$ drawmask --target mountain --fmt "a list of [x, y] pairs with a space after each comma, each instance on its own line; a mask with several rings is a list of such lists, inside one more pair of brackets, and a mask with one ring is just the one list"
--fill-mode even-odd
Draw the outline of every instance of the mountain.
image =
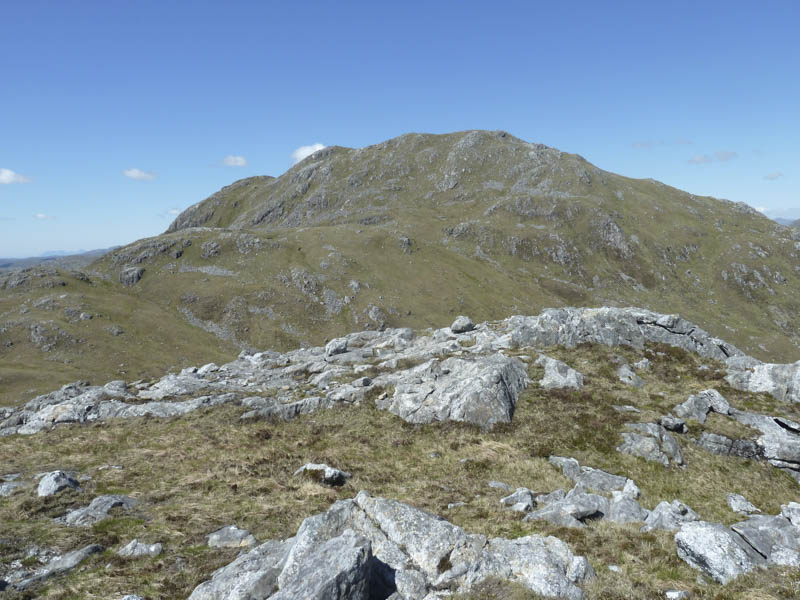
[[745, 205], [690, 194], [654, 181], [630, 179], [601, 170], [580, 157], [497, 132], [472, 131], [443, 135], [408, 135], [362, 149], [325, 148], [279, 176], [241, 179], [183, 212], [163, 234], [111, 250], [81, 270], [40, 266], [0, 274], [0, 587], [3, 598], [321, 598], [334, 597], [405, 600], [567, 597], [573, 600], [643, 600], [670, 598], [782, 600], [796, 596], [800, 561], [800, 372], [798, 331], [800, 232], [777, 224]]
[[785, 226], [792, 226], [796, 219], [788, 218], [777, 217], [773, 219], [773, 220], [778, 223]]
[[[444, 135], [410, 134], [362, 149], [324, 148], [278, 177], [254, 177], [235, 182], [180, 214], [164, 234], [110, 251], [87, 269], [91, 285], [58, 275], [86, 311], [109, 316], [127, 334], [114, 338], [64, 318], [65, 302], [53, 297], [53, 289], [31, 282], [1, 284], [0, 310], [13, 315], [3, 333], [21, 362], [12, 374], [0, 366], [8, 395], [44, 391], [30, 378], [57, 363], [61, 384], [99, 371], [100, 367], [146, 376], [139, 359], [181, 367], [209, 352], [209, 360], [228, 360], [242, 349], [286, 349], [318, 343], [354, 329], [405, 326], [424, 329], [464, 312], [479, 320], [536, 312], [544, 306], [640, 306], [661, 312], [680, 313], [759, 358], [786, 361], [800, 357], [796, 327], [800, 289], [795, 235], [744, 204], [693, 195], [652, 180], [635, 180], [601, 170], [579, 156], [520, 140], [504, 132], [471, 131]], [[138, 313], [120, 314], [118, 298], [159, 312], [159, 325], [127, 324]], [[43, 323], [55, 333], [46, 353], [34, 342], [31, 328]], [[140, 353], [139, 358], [111, 365], [112, 347]], [[28, 308], [24, 316], [14, 312], [21, 303]], [[46, 310], [50, 297], [60, 308]]]

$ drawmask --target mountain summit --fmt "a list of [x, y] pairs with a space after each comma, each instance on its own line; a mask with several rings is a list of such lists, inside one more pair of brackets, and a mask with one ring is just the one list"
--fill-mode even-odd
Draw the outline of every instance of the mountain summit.
[[[744, 204], [693, 195], [653, 180], [636, 180], [604, 171], [579, 156], [518, 139], [505, 132], [469, 131], [443, 135], [409, 134], [365, 148], [328, 147], [314, 153], [278, 177], [253, 177], [235, 182], [181, 213], [164, 234], [112, 250], [89, 268], [91, 282], [59, 275], [86, 314], [114, 315], [101, 331], [99, 320], [82, 322], [63, 318], [65, 300], [42, 300], [52, 294], [39, 278], [13, 274], [0, 282], [2, 307], [26, 304], [28, 312], [7, 329], [21, 366], [13, 372], [20, 391], [43, 359], [63, 361], [64, 383], [99, 369], [115, 351], [137, 353], [112, 368], [143, 376], [156, 374], [142, 364], [181, 367], [201, 359], [201, 352], [214, 352], [213, 360], [229, 359], [241, 349], [283, 349], [320, 343], [354, 329], [406, 326], [429, 327], [463, 313], [480, 320], [535, 313], [545, 306], [639, 306], [664, 313], [680, 313], [760, 359], [784, 361], [800, 358], [800, 340], [793, 325], [798, 317], [800, 237], [791, 229], [782, 227]], [[159, 326], [148, 328], [139, 319], [144, 307], [159, 318]], [[121, 304], [141, 307], [118, 314]], [[168, 349], [178, 343], [182, 351], [170, 355]], [[108, 339], [110, 330], [127, 332]]]

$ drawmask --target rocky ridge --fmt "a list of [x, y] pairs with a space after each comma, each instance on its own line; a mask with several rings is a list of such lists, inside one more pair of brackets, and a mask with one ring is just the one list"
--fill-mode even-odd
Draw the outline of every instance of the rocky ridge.
[[[358, 332], [332, 340], [325, 346], [287, 352], [244, 352], [232, 363], [185, 369], [152, 382], [113, 381], [101, 387], [78, 382], [32, 400], [19, 409], [3, 409], [0, 436], [37, 434], [62, 424], [140, 417], [178, 417], [198, 409], [234, 403], [247, 408], [241, 419], [292, 418], [304, 413], [370, 401], [412, 424], [452, 420], [487, 428], [512, 421], [520, 393], [530, 384], [526, 363], [544, 367], [543, 389], [580, 388], [583, 376], [570, 366], [539, 353], [540, 349], [594, 344], [641, 349], [652, 343], [677, 348], [726, 364], [725, 379], [731, 387], [752, 393], [769, 392], [778, 402], [798, 402], [798, 365], [763, 364], [680, 317], [636, 309], [547, 309], [539, 315], [478, 324], [460, 316], [449, 328], [416, 332], [406, 328]], [[323, 597], [340, 588], [351, 598], [437, 598], [493, 577], [514, 581], [546, 596], [582, 597], [580, 585], [592, 578], [592, 567], [557, 538], [487, 539], [467, 533], [444, 520], [404, 504], [360, 493], [354, 500], [337, 503], [328, 512], [306, 520], [294, 538], [263, 543], [219, 571], [192, 593], [192, 598]], [[580, 528], [600, 518], [617, 523], [642, 523], [642, 530], [676, 530], [676, 550], [682, 559], [722, 583], [762, 565], [800, 566], [800, 508], [790, 502], [778, 516], [755, 515], [730, 527], [708, 522], [679, 500], [664, 500], [651, 512], [638, 503], [640, 491], [631, 479], [580, 464], [572, 458], [551, 456], [549, 461], [576, 485], [571, 489], [536, 492], [521, 487], [500, 502], [509, 511], [523, 513], [525, 521], [542, 520], [563, 527]], [[674, 435], [687, 436], [686, 420], [704, 423], [711, 413], [751, 427], [761, 435], [747, 441], [705, 435], [694, 442], [710, 452], [766, 461], [800, 480], [800, 423], [734, 408], [716, 389], [692, 395], [655, 423], [629, 423], [617, 450], [676, 469], [684, 462]], [[56, 520], [67, 526], [87, 527], [107, 518], [111, 509], [132, 510], [136, 501], [124, 496], [106, 494]], [[100, 547], [92, 547], [9, 583], [22, 590], [77, 564]], [[79, 484], [70, 474], [57, 471], [42, 476], [38, 489], [55, 495]], [[304, 465], [296, 474], [315, 470], [338, 486], [350, 475], [323, 465]], [[11, 479], [7, 483], [20, 483], [7, 493], [20, 493], [27, 484]], [[629, 386], [630, 374], [618, 377]], [[646, 360], [634, 367], [648, 369]], [[321, 561], [332, 568], [321, 572]]]

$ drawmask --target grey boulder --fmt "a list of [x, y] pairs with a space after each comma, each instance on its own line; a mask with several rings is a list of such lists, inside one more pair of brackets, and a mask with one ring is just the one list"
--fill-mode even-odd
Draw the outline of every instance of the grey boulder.
[[370, 577], [373, 564], [370, 541], [347, 528], [342, 534], [326, 541], [303, 556], [302, 561], [298, 564], [293, 578], [276, 593], [269, 598], [272, 600], [293, 600], [301, 598], [311, 600], [368, 600], [370, 596]]
[[746, 573], [758, 566], [765, 564], [765, 559], [737, 534], [720, 524], [704, 522], [691, 522], [683, 525], [675, 537], [678, 556], [691, 566], [702, 571], [719, 583], [725, 584], [742, 574]]
[[792, 364], [778, 364], [762, 363], [749, 357], [727, 360], [728, 370], [725, 379], [733, 388], [754, 393], [767, 392], [778, 400], [788, 402], [800, 402], [800, 361]]
[[729, 493], [726, 496], [726, 501], [731, 510], [737, 513], [747, 515], [754, 513], [758, 513], [762, 512], [743, 496], [739, 494]]
[[207, 545], [212, 548], [249, 548], [256, 545], [257, 542], [255, 538], [249, 531], [239, 528], [234, 525], [230, 525], [222, 528], [212, 533], [208, 536]]
[[453, 322], [450, 327], [451, 332], [455, 334], [459, 334], [468, 332], [473, 330], [475, 326], [473, 322], [469, 317], [461, 315], [456, 318]]
[[540, 355], [535, 362], [534, 365], [544, 367], [545, 371], [544, 376], [540, 379], [539, 384], [543, 389], [581, 389], [584, 384], [584, 379], [582, 374], [563, 362], [544, 355]]
[[250, 600], [267, 598], [278, 590], [277, 582], [295, 538], [284, 541], [269, 541], [238, 557], [232, 562], [214, 572], [210, 580], [202, 583], [193, 590], [188, 600]]
[[712, 411], [725, 415], [730, 414], [730, 407], [728, 403], [720, 393], [713, 389], [709, 389], [700, 392], [695, 395], [690, 395], [686, 401], [681, 404], [675, 406], [673, 410], [678, 417], [685, 419], [693, 419], [701, 423], [705, 423], [708, 413]]
[[641, 529], [642, 531], [661, 530], [671, 531], [680, 529], [684, 523], [699, 521], [699, 516], [687, 505], [678, 500], [674, 500], [670, 503], [666, 501], [660, 502], [649, 514], [645, 520], [645, 524]]
[[40, 479], [37, 489], [37, 496], [44, 497], [54, 495], [66, 489], [75, 489], [79, 491], [80, 487], [78, 482], [71, 474], [59, 470], [47, 473]]
[[162, 551], [162, 544], [158, 543], [152, 544], [148, 544], [141, 542], [137, 539], [133, 539], [133, 540], [118, 550], [117, 549], [117, 554], [122, 557], [135, 558], [144, 556], [148, 557], [152, 557], [160, 555]]
[[627, 423], [626, 427], [634, 432], [622, 432], [623, 443], [615, 449], [620, 452], [643, 458], [648, 461], [661, 463], [666, 467], [673, 465], [678, 466], [683, 465], [683, 460], [679, 445], [672, 435], [662, 426], [656, 423]]
[[517, 359], [496, 353], [490, 355], [467, 359], [452, 357], [442, 361], [434, 359], [406, 372], [396, 381], [393, 395], [376, 401], [376, 406], [380, 409], [389, 411], [412, 423], [426, 423], [451, 420], [471, 423], [486, 428], [511, 421], [519, 393], [526, 387], [528, 380], [525, 365]]
[[109, 512], [114, 508], [119, 508], [126, 511], [131, 509], [134, 505], [135, 501], [128, 497], [120, 495], [105, 495], [94, 498], [88, 507], [76, 509], [67, 513], [63, 518], [59, 520], [70, 526], [75, 526], [88, 527], [110, 517]]
[[53, 576], [67, 572], [77, 567], [83, 560], [92, 555], [103, 551], [105, 549], [101, 545], [92, 544], [78, 550], [72, 551], [59, 558], [53, 560], [39, 570], [32, 576], [12, 584], [12, 587], [20, 590], [24, 590]]
[[644, 386], [645, 384], [644, 380], [636, 374], [628, 364], [623, 364], [617, 369], [616, 374], [620, 382], [633, 387], [639, 388]]

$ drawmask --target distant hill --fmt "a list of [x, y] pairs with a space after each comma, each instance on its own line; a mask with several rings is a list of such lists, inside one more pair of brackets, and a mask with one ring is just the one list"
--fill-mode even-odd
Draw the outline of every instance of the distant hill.
[[36, 257], [16, 258], [0, 258], [0, 272], [28, 268], [40, 265], [46, 265], [51, 267], [69, 269], [78, 269], [86, 266], [110, 250], [116, 248], [116, 246], [111, 248], [99, 249], [71, 253], [63, 251], [54, 251], [46, 252], [41, 255]]
[[[6, 352], [18, 361], [12, 374], [0, 358], [0, 373], [8, 397], [38, 388], [30, 382], [59, 361], [59, 383], [111, 371], [108, 380], [123, 370], [127, 379], [152, 375], [154, 365], [180, 366], [228, 359], [244, 348], [284, 350], [325, 341], [351, 330], [404, 326], [425, 329], [464, 313], [478, 320], [537, 313], [547, 306], [639, 306], [665, 313], [679, 313], [752, 355], [785, 363], [800, 359], [798, 251], [791, 232], [745, 204], [694, 195], [653, 180], [631, 179], [599, 169], [579, 156], [518, 139], [504, 132], [470, 131], [443, 135], [409, 134], [361, 149], [330, 147], [316, 152], [278, 177], [253, 177], [233, 183], [179, 215], [165, 233], [110, 251], [89, 266], [88, 282], [65, 273], [19, 272], [0, 279], [0, 311], [16, 315], [2, 337], [14, 343]], [[77, 308], [108, 320], [74, 321], [63, 311]], [[116, 337], [107, 332], [116, 327], [126, 332]], [[50, 337], [32, 334], [40, 325]]]

